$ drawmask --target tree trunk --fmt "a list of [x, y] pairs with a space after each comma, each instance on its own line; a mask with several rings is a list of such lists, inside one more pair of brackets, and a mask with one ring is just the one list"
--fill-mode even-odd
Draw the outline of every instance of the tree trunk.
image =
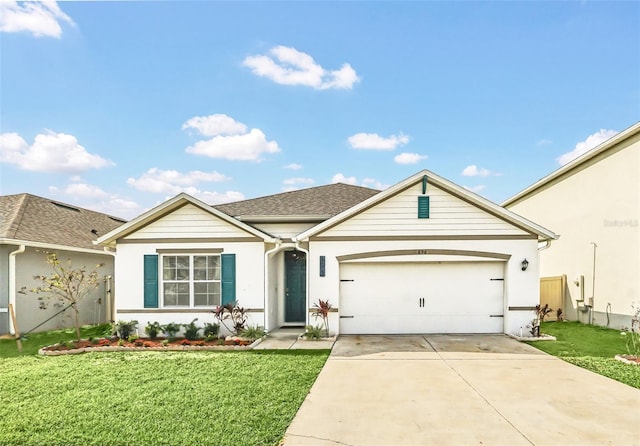
[[81, 336], [79, 318], [79, 311], [76, 306], [77, 305], [73, 305], [74, 315], [74, 322], [76, 330], [77, 340], [77, 341], [81, 341]]

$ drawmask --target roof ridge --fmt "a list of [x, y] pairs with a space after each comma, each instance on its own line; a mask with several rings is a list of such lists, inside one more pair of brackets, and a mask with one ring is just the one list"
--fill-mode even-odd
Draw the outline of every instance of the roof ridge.
[[14, 238], [19, 229], [20, 225], [25, 214], [25, 211], [29, 194], [24, 193], [22, 194], [15, 194], [16, 196], [20, 196], [19, 200], [19, 204], [16, 208], [11, 222], [8, 226], [7, 233], [7, 238]]
[[283, 196], [285, 195], [297, 193], [305, 191], [311, 191], [315, 189], [325, 188], [334, 186], [338, 185], [345, 186], [373, 191], [380, 192], [380, 190], [371, 188], [364, 186], [350, 184], [339, 182], [333, 183], [315, 186], [287, 191], [280, 192], [273, 194], [264, 195], [260, 196], [237, 201], [224, 203], [215, 204], [209, 205], [215, 208], [222, 207], [226, 205], [230, 205], [239, 203], [248, 202], [254, 200], [260, 200], [269, 197]]

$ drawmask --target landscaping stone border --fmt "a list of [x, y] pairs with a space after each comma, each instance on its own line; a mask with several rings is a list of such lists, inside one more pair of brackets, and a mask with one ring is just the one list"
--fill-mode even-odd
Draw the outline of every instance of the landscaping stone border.
[[638, 360], [633, 360], [629, 359], [626, 357], [624, 357], [629, 355], [616, 355], [615, 358], [617, 360], [623, 362], [627, 364], [635, 365], [636, 366], [640, 366], [640, 362], [636, 361]]
[[136, 351], [227, 351], [232, 350], [241, 351], [250, 350], [263, 341], [264, 337], [262, 337], [253, 342], [252, 344], [244, 346], [236, 345], [212, 345], [208, 346], [182, 345], [175, 345], [152, 347], [110, 346], [93, 346], [74, 349], [62, 350], [44, 350], [51, 346], [47, 346], [38, 350], [38, 355], [47, 356], [56, 356], [73, 355], [85, 353], [98, 352]]
[[549, 335], [542, 335], [538, 337], [528, 336], [520, 336], [512, 334], [507, 333], [507, 337], [508, 336], [512, 338], [521, 342], [526, 341], [557, 341], [556, 337]]

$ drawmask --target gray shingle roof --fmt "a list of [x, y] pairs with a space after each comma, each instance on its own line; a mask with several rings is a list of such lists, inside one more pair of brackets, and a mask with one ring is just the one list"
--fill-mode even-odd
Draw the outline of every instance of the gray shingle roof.
[[102, 250], [102, 246], [92, 245], [99, 235], [105, 234], [123, 224], [124, 220], [104, 214], [29, 194], [18, 194], [14, 195], [0, 196], [0, 238], [60, 245], [83, 248]]
[[249, 215], [254, 216], [333, 216], [377, 194], [378, 190], [357, 186], [337, 183], [329, 185], [321, 186], [281, 193], [273, 195], [213, 206], [218, 210], [236, 218]]

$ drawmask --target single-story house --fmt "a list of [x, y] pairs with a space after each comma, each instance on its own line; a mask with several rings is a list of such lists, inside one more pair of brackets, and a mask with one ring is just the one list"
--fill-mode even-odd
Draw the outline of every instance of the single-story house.
[[507, 200], [502, 205], [510, 210], [552, 228], [562, 236], [548, 249], [541, 251], [540, 268], [542, 281], [558, 280], [558, 301], [567, 318], [618, 328], [631, 326], [632, 304], [640, 305], [640, 121], [632, 126], [568, 163]]
[[74, 267], [85, 266], [90, 272], [99, 264], [105, 265], [97, 270], [104, 279], [98, 288], [85, 298], [79, 306], [82, 324], [100, 323], [113, 319], [108, 315], [113, 309], [109, 307], [110, 282], [114, 272], [114, 261], [113, 254], [94, 244], [98, 236], [113, 230], [125, 222], [125, 220], [34, 195], [24, 194], [0, 196], [0, 269], [2, 280], [0, 284], [0, 334], [15, 333], [9, 310], [9, 304], [13, 305], [19, 332], [24, 333], [40, 325], [35, 331], [51, 330], [73, 326], [70, 309], [46, 321], [64, 308], [54, 300], [44, 309], [39, 309], [38, 295], [28, 292], [24, 294], [18, 292], [24, 287], [31, 289], [41, 284], [33, 279], [33, 275], [49, 275], [53, 272], [46, 260], [46, 252], [55, 252], [62, 263], [70, 259]]
[[330, 318], [330, 331], [343, 334], [452, 333], [526, 333], [538, 300], [538, 244], [557, 238], [554, 233], [425, 169], [382, 192], [357, 186], [335, 184], [294, 191], [213, 207], [182, 193], [99, 238], [98, 243], [116, 250], [116, 318], [139, 321], [141, 328], [149, 321], [186, 323], [197, 317], [200, 324], [214, 321], [211, 310], [217, 305], [236, 301], [249, 311], [249, 324], [262, 326], [268, 331], [287, 325], [319, 324], [310, 316], [311, 308], [320, 299], [329, 301], [335, 309]]

